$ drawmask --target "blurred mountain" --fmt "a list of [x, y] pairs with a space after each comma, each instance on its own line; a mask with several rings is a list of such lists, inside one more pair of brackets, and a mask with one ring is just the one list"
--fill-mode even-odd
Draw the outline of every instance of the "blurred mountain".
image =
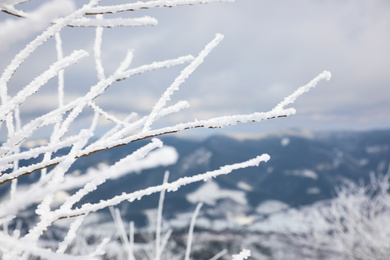
[[[390, 156], [390, 130], [361, 132], [333, 132], [311, 133], [298, 131], [265, 135], [260, 138], [239, 138], [224, 136], [212, 136], [204, 140], [183, 139], [172, 136], [162, 138], [163, 144], [175, 147], [180, 155], [178, 164], [165, 168], [158, 168], [128, 175], [119, 179], [110, 181], [102, 185], [99, 191], [90, 194], [84, 198], [83, 202], [97, 202], [125, 192], [130, 192], [162, 183], [163, 175], [166, 170], [170, 171], [169, 181], [174, 181], [181, 177], [194, 175], [217, 169], [226, 164], [231, 164], [244, 161], [265, 153], [271, 156], [271, 160], [256, 167], [239, 170], [206, 182], [197, 183], [186, 186], [176, 192], [167, 194], [164, 205], [164, 214], [167, 219], [175, 219], [179, 214], [193, 210], [194, 204], [200, 201], [205, 202], [204, 214], [212, 218], [218, 218], [222, 210], [238, 211], [246, 216], [251, 214], [268, 213], [278, 209], [308, 205], [321, 200], [333, 198], [335, 186], [350, 182], [368, 181], [370, 173], [382, 174], [389, 170]], [[141, 141], [94, 154], [79, 160], [73, 165], [71, 172], [83, 173], [90, 167], [96, 167], [103, 163], [112, 164], [150, 141]], [[155, 194], [134, 202], [121, 204], [122, 215], [127, 220], [135, 220], [138, 225], [146, 225], [146, 211], [157, 207], [159, 194]], [[37, 179], [38, 173], [21, 178], [20, 184], [27, 184]], [[243, 218], [238, 221], [245, 223], [252, 220]], [[8, 186], [2, 186], [0, 192], [4, 193]], [[68, 150], [61, 150], [57, 154], [64, 154]], [[32, 163], [28, 160], [20, 165]]]

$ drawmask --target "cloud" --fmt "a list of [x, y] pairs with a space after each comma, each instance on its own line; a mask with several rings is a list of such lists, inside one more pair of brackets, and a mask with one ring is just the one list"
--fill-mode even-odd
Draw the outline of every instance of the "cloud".
[[[103, 58], [107, 75], [115, 69], [128, 49], [134, 49], [133, 67], [154, 61], [190, 54], [196, 55], [218, 32], [224, 34], [225, 38], [183, 85], [173, 98], [172, 102], [185, 99], [190, 101], [191, 107], [176, 116], [169, 116], [170, 121], [200, 119], [235, 113], [249, 113], [271, 109], [286, 96], [324, 70], [330, 70], [333, 76], [330, 82], [321, 82], [318, 87], [301, 97], [293, 106], [299, 113], [292, 118], [270, 121], [260, 127], [247, 126], [238, 129], [245, 131], [258, 131], [262, 129], [280, 129], [293, 127], [321, 129], [358, 129], [376, 127], [390, 127], [390, 121], [385, 111], [389, 111], [390, 55], [390, 35], [387, 30], [390, 26], [390, 4], [387, 0], [373, 1], [366, 0], [352, 1], [317, 1], [305, 0], [298, 2], [252, 0], [229, 3], [154, 9], [117, 15], [137, 17], [144, 15], [155, 16], [160, 22], [154, 27], [104, 29]], [[181, 67], [151, 72], [111, 86], [107, 93], [97, 98], [97, 103], [116, 113], [129, 113], [133, 111], [145, 113], [151, 109], [154, 103], [180, 72]], [[68, 95], [80, 95], [80, 89], [87, 90], [90, 85], [83, 86], [86, 78], [97, 78], [94, 69], [85, 69], [92, 64], [90, 57], [89, 62], [81, 63], [65, 72]], [[63, 35], [64, 47], [68, 52], [74, 48], [91, 50], [94, 29], [67, 28]], [[39, 57], [33, 57], [35, 63], [39, 65]], [[48, 50], [54, 46], [44, 45]], [[10, 46], [11, 54], [15, 50]]]

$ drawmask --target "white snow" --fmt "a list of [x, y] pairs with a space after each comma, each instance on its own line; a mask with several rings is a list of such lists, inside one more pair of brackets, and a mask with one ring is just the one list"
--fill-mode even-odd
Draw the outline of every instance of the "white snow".
[[191, 168], [198, 166], [204, 166], [208, 165], [212, 156], [212, 152], [203, 147], [196, 150], [182, 159], [181, 172], [185, 172], [192, 169]]
[[287, 137], [286, 137], [281, 140], [281, 144], [284, 148], [286, 146], [290, 143], [290, 139]]
[[244, 249], [238, 254], [234, 255], [232, 255], [232, 260], [243, 260], [248, 259], [251, 255], [251, 254], [250, 250]]
[[284, 172], [285, 175], [289, 175], [302, 177], [307, 178], [311, 178], [315, 180], [318, 179], [318, 174], [313, 171], [308, 169], [304, 169], [302, 170], [288, 170]]
[[39, 146], [39, 147], [44, 146], [48, 143], [48, 140], [46, 139], [37, 139], [35, 140], [28, 141], [24, 143], [23, 142], [23, 147], [28, 148], [33, 148]]
[[224, 199], [228, 198], [235, 201], [240, 204], [246, 205], [247, 201], [245, 196], [245, 192], [225, 189], [221, 189], [216, 182], [211, 180], [205, 183], [199, 188], [195, 191], [185, 196], [189, 202], [194, 203], [202, 202], [206, 204], [214, 206], [219, 199]]
[[366, 153], [371, 154], [375, 154], [387, 151], [389, 150], [389, 146], [387, 145], [372, 145], [374, 146], [370, 146], [366, 147]]
[[247, 183], [243, 181], [239, 181], [237, 184], [237, 187], [243, 190], [248, 191], [253, 191], [254, 188], [250, 185]]
[[369, 163], [369, 159], [367, 158], [363, 158], [359, 160], [359, 164], [360, 166], [364, 166], [368, 164]]
[[268, 219], [258, 221], [254, 223], [250, 226], [250, 230], [256, 231], [267, 232], [286, 232], [286, 230], [297, 231], [295, 232], [300, 232], [306, 228], [305, 224], [300, 221], [300, 212], [295, 209], [290, 209], [286, 211], [282, 211], [272, 214]]
[[320, 188], [316, 187], [311, 187], [307, 189], [306, 192], [308, 194], [319, 194], [321, 192]]
[[256, 217], [251, 215], [239, 214], [238, 214], [233, 217], [233, 218], [236, 223], [241, 226], [247, 226], [253, 223], [256, 219]]
[[271, 214], [279, 211], [284, 210], [289, 208], [289, 205], [281, 201], [275, 200], [268, 200], [263, 202], [256, 208], [256, 212], [260, 214]]
[[55, 207], [63, 204], [70, 195], [68, 192], [64, 191], [59, 191], [54, 194], [53, 203], [52, 205]]

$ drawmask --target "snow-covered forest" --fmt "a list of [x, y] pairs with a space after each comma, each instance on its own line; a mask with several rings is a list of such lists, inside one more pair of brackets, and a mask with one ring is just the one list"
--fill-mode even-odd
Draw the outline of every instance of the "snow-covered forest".
[[[122, 27], [130, 33], [137, 27], [158, 26], [158, 19], [142, 13], [157, 8], [175, 8], [203, 4], [218, 4], [232, 0], [161, 0], [112, 4], [97, 0], [91, 0], [79, 6], [69, 0], [56, 0], [43, 3], [33, 10], [23, 10], [24, 0], [0, 0], [0, 9], [11, 18], [1, 23], [0, 48], [14, 44], [22, 37], [34, 36], [33, 40], [26, 45], [9, 61], [0, 78], [0, 131], [1, 135], [0, 160], [0, 183], [6, 192], [0, 203], [0, 247], [2, 259], [191, 259], [191, 250], [195, 243], [193, 234], [197, 216], [202, 209], [200, 202], [188, 222], [189, 227], [185, 250], [178, 252], [165, 249], [173, 231], [162, 228], [164, 220], [162, 215], [165, 192], [174, 192], [189, 184], [203, 181], [207, 182], [224, 175], [231, 174], [240, 169], [266, 164], [270, 159], [267, 151], [241, 161], [225, 165], [220, 165], [218, 169], [170, 180], [168, 170], [160, 184], [137, 190], [120, 190], [121, 194], [94, 203], [83, 200], [90, 193], [98, 191], [105, 182], [144, 170], [174, 165], [180, 156], [174, 147], [164, 145], [161, 137], [198, 128], [211, 129], [247, 123], [255, 125], [269, 119], [281, 120], [296, 113], [292, 105], [296, 99], [316, 86], [320, 81], [330, 80], [331, 74], [327, 71], [320, 72], [311, 79], [304, 78], [308, 83], [297, 88], [268, 111], [255, 111], [245, 114], [219, 116], [206, 119], [186, 118], [177, 123], [171, 124], [162, 120], [186, 109], [191, 109], [191, 103], [185, 100], [173, 101], [173, 97], [195, 70], [204, 63], [225, 37], [218, 32], [195, 53], [137, 65], [132, 65], [138, 51], [123, 46], [121, 60], [110, 61], [116, 64], [114, 70], [108, 69], [103, 61], [105, 33], [114, 27]], [[128, 110], [125, 116], [119, 116], [99, 104], [99, 97], [111, 95], [110, 89], [123, 82], [129, 82], [138, 77], [147, 78], [161, 70], [170, 70], [179, 68], [175, 79], [162, 91], [160, 96], [144, 115]], [[136, 201], [159, 192], [160, 200], [157, 209], [154, 233], [147, 246], [136, 243], [134, 236], [136, 232], [134, 223], [124, 223], [116, 206]], [[72, 165], [86, 157], [131, 143], [143, 143], [137, 148], [111, 164], [76, 174], [70, 171]], [[109, 207], [120, 240], [112, 240], [101, 233], [91, 241], [82, 228], [88, 218]], [[48, 85], [56, 96], [55, 107], [31, 118], [21, 116], [29, 113], [27, 104], [34, 98], [42, 96], [41, 103], [54, 101], [45, 99]], [[84, 27], [94, 33], [85, 49], [64, 50], [67, 41], [77, 41], [77, 37], [69, 37], [77, 27]], [[29, 59], [38, 53], [45, 60], [54, 60], [49, 66], [34, 63], [32, 70], [40, 72], [23, 85], [18, 85], [19, 70], [30, 70], [25, 67]], [[76, 65], [89, 60], [95, 73], [94, 79], [80, 79], [80, 83], [67, 81], [66, 74], [84, 75]], [[234, 252], [222, 250], [210, 259], [220, 259], [228, 255], [231, 260], [249, 259], [251, 252], [244, 246]], [[343, 204], [335, 203], [324, 215], [326, 224], [329, 217], [333, 217], [338, 232], [344, 228], [341, 217], [330, 215], [337, 207], [346, 208]], [[88, 82], [87, 91], [78, 96], [67, 94], [68, 86]], [[58, 237], [47, 238], [58, 223], [68, 231]], [[333, 248], [332, 239], [318, 242], [326, 250]], [[384, 196], [388, 196], [387, 187], [373, 180]], [[374, 209], [375, 215], [388, 210], [388, 205], [378, 204], [379, 209]], [[40, 49], [45, 45], [52, 45], [50, 53], [41, 54]], [[34, 213], [27, 226], [23, 221], [32, 208]], [[339, 197], [348, 200], [348, 192], [340, 190]], [[350, 255], [360, 257], [364, 253], [354, 252], [355, 244]], [[367, 226], [365, 239], [369, 240], [371, 226]], [[359, 188], [350, 187], [357, 194], [364, 196]], [[313, 241], [320, 236], [313, 232], [309, 241]], [[35, 180], [26, 185], [22, 178], [29, 178]], [[370, 211], [366, 214], [367, 222], [372, 218]], [[83, 126], [77, 124], [79, 118], [83, 119]], [[365, 243], [371, 253], [371, 246], [364, 241], [358, 244]], [[386, 178], [380, 183], [389, 183]], [[61, 153], [66, 148], [67, 154]], [[133, 16], [122, 16], [129, 13]]]

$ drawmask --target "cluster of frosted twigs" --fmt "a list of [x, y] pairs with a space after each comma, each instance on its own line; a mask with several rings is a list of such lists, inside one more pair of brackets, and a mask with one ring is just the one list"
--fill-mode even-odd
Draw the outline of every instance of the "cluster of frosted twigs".
[[[101, 47], [104, 28], [116, 27], [153, 26], [157, 25], [157, 19], [148, 16], [133, 18], [110, 18], [110, 14], [162, 7], [167, 7], [218, 2], [231, 2], [231, 0], [159, 0], [107, 6], [100, 5], [100, 0], [91, 0], [77, 10], [70, 0], [57, 0], [44, 4], [36, 10], [28, 13], [16, 8], [25, 0], [0, 0], [0, 9], [9, 14], [20, 17], [16, 21], [2, 24], [0, 36], [11, 40], [14, 31], [23, 29], [27, 22], [36, 23], [46, 21], [49, 25], [13, 58], [0, 76], [0, 130], [5, 136], [0, 148], [0, 185], [11, 182], [9, 194], [0, 201], [0, 255], [2, 259], [27, 259], [32, 256], [50, 259], [95, 259], [104, 255], [107, 240], [103, 239], [93, 252], [86, 255], [77, 256], [66, 253], [85, 217], [91, 213], [107, 207], [112, 207], [124, 201], [133, 201], [156, 192], [174, 191], [185, 185], [227, 174], [237, 169], [255, 166], [270, 159], [268, 155], [264, 154], [240, 163], [224, 166], [219, 169], [190, 177], [184, 177], [171, 182], [165, 180], [163, 184], [130, 193], [126, 193], [92, 204], [87, 203], [75, 208], [75, 205], [86, 195], [95, 190], [106, 181], [146, 169], [174, 164], [177, 160], [179, 154], [171, 147], [164, 147], [158, 136], [194, 128], [218, 128], [239, 123], [256, 122], [271, 118], [284, 117], [295, 113], [294, 108], [287, 108], [297, 97], [316, 85], [321, 79], [330, 79], [330, 73], [325, 71], [282, 101], [270, 111], [241, 115], [218, 117], [200, 121], [196, 120], [158, 128], [152, 127], [156, 120], [189, 107], [189, 103], [185, 100], [169, 105], [168, 103], [174, 93], [196, 69], [224, 37], [218, 33], [195, 58], [191, 55], [155, 62], [132, 68], [133, 52], [129, 50], [112, 74], [106, 76], [101, 57]], [[127, 118], [121, 120], [95, 104], [95, 98], [105, 94], [107, 88], [115, 86], [115, 82], [129, 79], [133, 76], [151, 71], [180, 65], [184, 66], [181, 72], [151, 109], [149, 114], [140, 116], [130, 111]], [[42, 73], [14, 95], [10, 95], [9, 83], [15, 73], [27, 58], [49, 39], [55, 41], [57, 60], [47, 68], [42, 68]], [[98, 169], [91, 169], [77, 176], [69, 174], [70, 167], [80, 158], [104, 150], [149, 138], [149, 143], [109, 167]], [[65, 92], [64, 71], [89, 55], [93, 55], [97, 73], [96, 84], [92, 85], [86, 94], [70, 102], [65, 102]], [[20, 118], [22, 104], [33, 95], [39, 95], [42, 87], [53, 78], [58, 78], [58, 107], [23, 124]], [[96, 32], [92, 53], [82, 50], [77, 50], [65, 57], [62, 48], [61, 29], [68, 27], [93, 27]], [[39, 247], [39, 240], [55, 221], [65, 218], [75, 219], [69, 226], [68, 234], [59, 242], [56, 251]], [[26, 208], [35, 205], [39, 201], [35, 211], [37, 221], [29, 230], [11, 229], [11, 225]], [[76, 134], [70, 134], [69, 129], [85, 109], [92, 109], [94, 115], [89, 127]], [[31, 140], [36, 132], [47, 127], [53, 128], [46, 144], [24, 150], [20, 149], [26, 142]], [[24, 189], [19, 189], [17, 184], [18, 178], [30, 174], [39, 175], [39, 180]], [[98, 138], [94, 135], [99, 127], [98, 118], [104, 118], [113, 122], [115, 126]], [[60, 206], [53, 209], [54, 193], [75, 190]], [[154, 259], [160, 259], [162, 247], [169, 235], [162, 239], [157, 231]], [[42, 159], [27, 166], [19, 166], [20, 160], [28, 160], [42, 155]], [[232, 259], [246, 259], [249, 255], [249, 251], [243, 251]], [[69, 154], [58, 156], [53, 154], [63, 148], [69, 148]], [[189, 259], [191, 243], [189, 238], [185, 259]], [[131, 244], [126, 234], [121, 234], [126, 246]], [[121, 221], [117, 213], [113, 213], [115, 222], [120, 225]], [[134, 258], [132, 251], [128, 250], [128, 259]], [[59, 15], [48, 18], [47, 13]]]

